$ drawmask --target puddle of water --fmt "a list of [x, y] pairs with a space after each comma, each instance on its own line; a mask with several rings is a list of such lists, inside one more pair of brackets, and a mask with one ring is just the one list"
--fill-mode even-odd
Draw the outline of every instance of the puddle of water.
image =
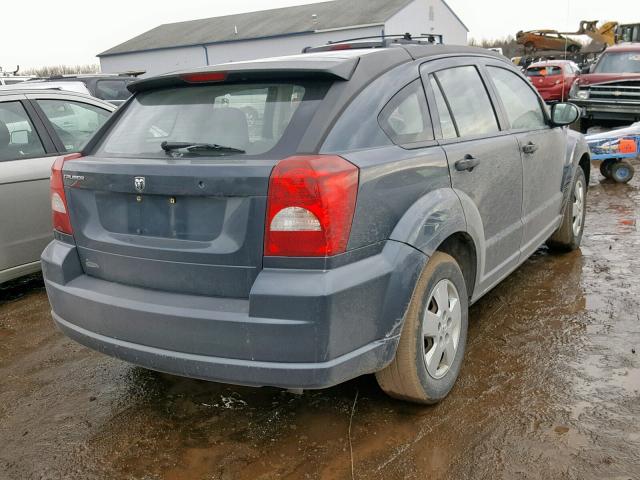
[[[630, 353], [640, 342], [640, 256], [640, 238], [635, 221], [640, 209], [639, 178], [625, 186], [601, 183], [593, 178], [583, 250], [567, 255], [552, 255], [544, 248], [471, 309], [468, 352], [460, 379], [450, 397], [434, 407], [412, 406], [386, 398], [370, 375], [324, 391], [295, 396], [273, 389], [252, 389], [188, 380], [143, 370], [86, 350], [56, 333], [50, 322], [43, 293], [36, 287], [21, 299], [19, 290], [8, 301], [0, 299], [0, 334], [9, 327], [15, 334], [1, 338], [0, 364], [0, 478], [26, 478], [183, 480], [218, 479], [350, 479], [352, 466], [357, 479], [422, 479], [500, 478], [567, 479], [637, 478], [640, 461], [640, 354]], [[359, 397], [352, 419], [351, 414], [356, 391]]]

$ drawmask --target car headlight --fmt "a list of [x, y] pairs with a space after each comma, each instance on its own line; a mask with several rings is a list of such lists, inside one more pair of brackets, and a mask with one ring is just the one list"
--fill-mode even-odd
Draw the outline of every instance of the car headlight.
[[576, 97], [579, 99], [584, 100], [588, 100], [590, 95], [588, 90], [579, 90], [577, 93]]
[[579, 90], [578, 83], [579, 82], [574, 82], [571, 87], [569, 93], [569, 97], [571, 98], [575, 98], [576, 96], [577, 91]]

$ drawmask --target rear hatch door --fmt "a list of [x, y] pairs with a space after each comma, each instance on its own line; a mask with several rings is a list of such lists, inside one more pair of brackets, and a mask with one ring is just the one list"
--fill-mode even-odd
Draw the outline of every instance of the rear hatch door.
[[558, 66], [547, 66], [543, 67], [530, 67], [526, 73], [533, 84], [536, 88], [551, 88], [563, 82], [563, 77], [562, 68]]
[[66, 162], [64, 169], [65, 188], [75, 239], [85, 273], [95, 277], [132, 286], [190, 294], [246, 299], [262, 264], [264, 223], [269, 176], [277, 161], [296, 152], [299, 140], [328, 86], [326, 82], [270, 81], [256, 83], [180, 86], [141, 92], [126, 106], [110, 129], [86, 157]]

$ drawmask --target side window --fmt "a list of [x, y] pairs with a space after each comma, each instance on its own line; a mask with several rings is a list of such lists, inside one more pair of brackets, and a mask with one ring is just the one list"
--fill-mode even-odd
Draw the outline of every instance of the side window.
[[465, 66], [447, 69], [435, 73], [436, 77], [448, 104], [460, 137], [488, 135], [499, 131], [497, 119], [486, 89], [476, 68], [472, 66]]
[[384, 108], [380, 114], [378, 120], [382, 129], [393, 142], [398, 145], [407, 145], [427, 141], [434, 139], [424, 92], [421, 81], [417, 80], [405, 87], [397, 94], [391, 100]]
[[436, 101], [436, 106], [438, 110], [442, 135], [443, 139], [450, 139], [458, 137], [457, 131], [448, 106], [444, 98], [441, 90], [434, 76], [430, 75], [430, 82]]
[[537, 96], [533, 91], [518, 75], [505, 69], [497, 67], [488, 67], [489, 74], [496, 88], [498, 94], [501, 99], [507, 114], [512, 129], [540, 129], [546, 126], [545, 118], [539, 101]]
[[0, 103], [0, 161], [14, 160], [24, 158], [28, 158], [40, 156], [45, 154], [44, 148], [26, 111], [21, 103], [17, 101]]
[[84, 145], [98, 128], [104, 124], [111, 114], [110, 112], [101, 108], [88, 104], [66, 100], [43, 100], [36, 100], [51, 123], [55, 131], [64, 145], [66, 151], [70, 152], [81, 150]]

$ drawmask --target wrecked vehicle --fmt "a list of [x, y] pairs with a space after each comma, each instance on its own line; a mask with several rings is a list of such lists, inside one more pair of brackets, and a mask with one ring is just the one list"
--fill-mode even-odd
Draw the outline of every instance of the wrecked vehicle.
[[[468, 308], [514, 270], [545, 242], [554, 250], [569, 251], [580, 247], [584, 226], [589, 157], [584, 137], [563, 127], [578, 119], [576, 106], [560, 103], [548, 110], [534, 88], [508, 60], [484, 49], [413, 43], [396, 44], [385, 39], [367, 49], [356, 43], [330, 44], [301, 55], [228, 64], [141, 80], [129, 86], [133, 94], [79, 155], [58, 158], [54, 166], [51, 185], [55, 238], [41, 258], [54, 321], [68, 336], [89, 347], [147, 368], [189, 377], [242, 385], [305, 389], [326, 388], [361, 375], [375, 373], [382, 389], [396, 398], [432, 404], [449, 394], [461, 369], [467, 338]], [[250, 105], [258, 114], [252, 127], [245, 112]]]
[[534, 30], [536, 31], [517, 32], [516, 37], [517, 43], [524, 46], [526, 51], [532, 52], [539, 50], [550, 50], [567, 51], [573, 53], [579, 52], [583, 44], [561, 34], [555, 30]]
[[640, 120], [640, 43], [614, 45], [607, 49], [595, 64], [590, 67], [589, 71], [582, 74], [574, 84], [570, 93], [570, 101], [582, 108], [581, 131], [586, 132], [591, 126], [608, 126], [627, 125]]

